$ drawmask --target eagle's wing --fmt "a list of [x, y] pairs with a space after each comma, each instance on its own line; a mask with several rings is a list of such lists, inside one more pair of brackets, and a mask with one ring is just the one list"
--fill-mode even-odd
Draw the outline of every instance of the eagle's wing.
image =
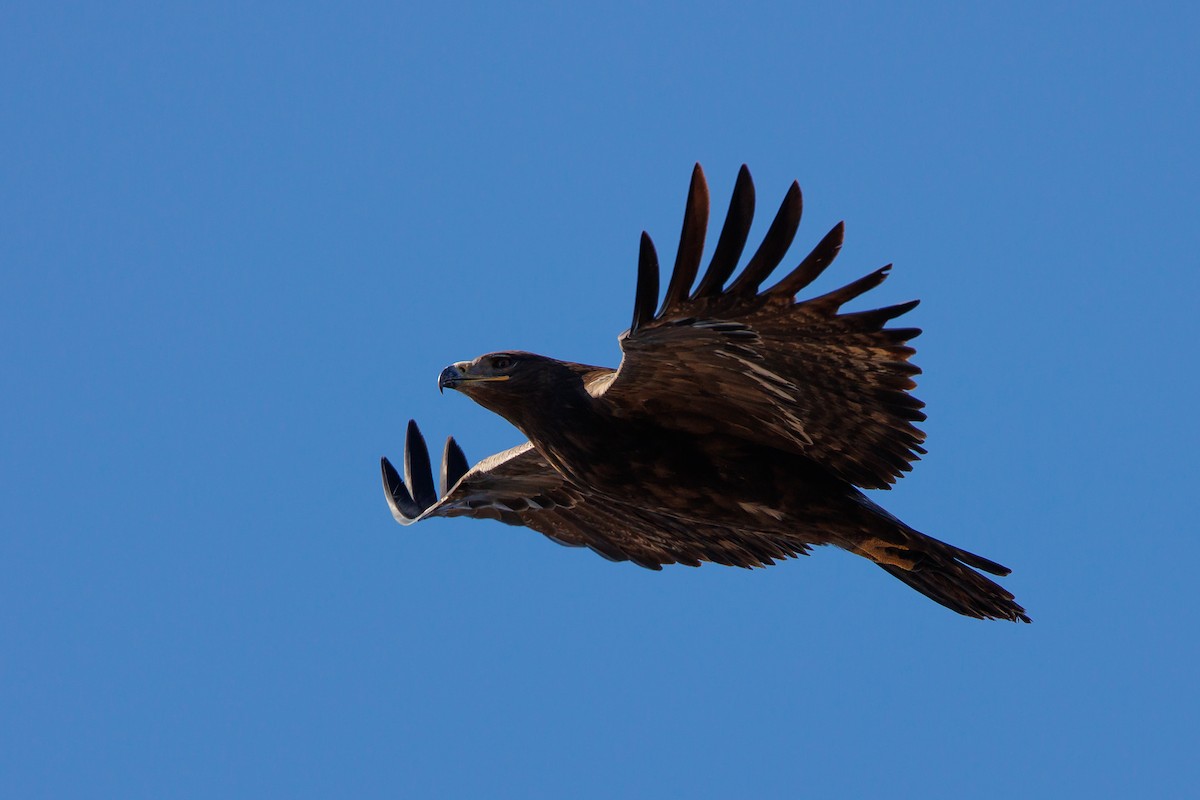
[[704, 174], [695, 166], [675, 265], [661, 308], [655, 312], [658, 301], [658, 260], [649, 237], [643, 232], [632, 327], [619, 338], [624, 356], [618, 372], [594, 376], [587, 387], [619, 416], [651, 416], [660, 424], [700, 435], [725, 431], [766, 445], [804, 454], [851, 482], [865, 488], [886, 488], [923, 453], [924, 434], [912, 424], [924, 419], [923, 403], [908, 394], [920, 369], [908, 362], [915, 350], [905, 344], [921, 332], [915, 328], [887, 329], [883, 325], [914, 307], [916, 301], [868, 311], [840, 313], [841, 306], [884, 281], [890, 264], [828, 294], [797, 302], [794, 297], [831, 263], [843, 243], [841, 222], [796, 267], [772, 287], [760, 291], [760, 286], [784, 258], [797, 229], [801, 212], [800, 188], [794, 182], [759, 248], [738, 277], [728, 284], [746, 243], [754, 208], [754, 188], [745, 165], [739, 172], [730, 207], [710, 265], [693, 291], [703, 249], [709, 202]]
[[598, 496], [567, 483], [529, 442], [486, 458], [468, 470], [464, 455], [452, 438], [447, 440], [442, 462], [440, 498], [436, 492], [427, 447], [415, 422], [408, 422], [403, 479], [387, 458], [382, 458], [383, 487], [394, 517], [405, 525], [433, 516], [485, 518], [534, 529], [562, 545], [588, 547], [611, 561], [631, 561], [654, 570], [675, 562], [697, 567], [703, 561], [746, 567], [769, 565], [777, 560], [808, 552], [806, 542], [759, 532], [735, 530], [719, 525], [699, 524]]

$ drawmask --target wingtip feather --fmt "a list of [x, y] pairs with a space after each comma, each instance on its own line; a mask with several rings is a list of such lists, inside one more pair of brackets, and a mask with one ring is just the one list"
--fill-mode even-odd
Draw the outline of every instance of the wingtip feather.
[[464, 453], [454, 438], [450, 436], [446, 441], [443, 452], [440, 480], [440, 495], [444, 498], [470, 468]]
[[640, 240], [635, 305], [630, 331], [634, 331], [653, 318], [658, 299], [659, 264], [653, 241], [647, 232], [643, 231]]
[[793, 241], [802, 216], [802, 195], [798, 182], [793, 181], [786, 193], [778, 211], [760, 245], [742, 272], [727, 291], [731, 293], [752, 294], [756, 292], [761, 284], [774, 270], [782, 260]]
[[383, 486], [389, 507], [394, 518], [399, 522], [406, 525], [413, 521], [422, 512], [412, 498], [404, 482], [397, 471], [386, 457], [381, 457], [381, 469]]
[[770, 291], [771, 294], [793, 297], [801, 290], [813, 282], [836, 258], [844, 242], [844, 222], [839, 222], [832, 228], [792, 272], [779, 281]]
[[404, 478], [413, 499], [422, 511], [435, 503], [437, 499], [433, 481], [432, 468], [425, 440], [414, 420], [410, 420], [407, 427], [405, 447], [404, 470]]
[[732, 275], [745, 247], [753, 219], [755, 206], [755, 188], [748, 168], [744, 163], [739, 170], [724, 223], [710, 263], [693, 296], [697, 298], [715, 295], [721, 292], [727, 279]]
[[668, 288], [659, 315], [665, 314], [688, 298], [700, 266], [705, 242], [710, 206], [708, 185], [701, 167], [698, 162], [694, 168], [688, 194], [677, 253]]

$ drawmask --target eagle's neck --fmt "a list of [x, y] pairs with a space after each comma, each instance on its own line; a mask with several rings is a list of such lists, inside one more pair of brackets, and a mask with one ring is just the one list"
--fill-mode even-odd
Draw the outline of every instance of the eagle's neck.
[[505, 410], [502, 414], [524, 433], [534, 445], [558, 471], [569, 477], [580, 477], [581, 472], [587, 471], [587, 462], [596, 460], [595, 443], [610, 441], [612, 420], [597, 401], [585, 389], [582, 380], [574, 379], [558, 382], [525, 396], [519, 405]]
[[573, 380], [556, 384], [525, 396], [521, 403], [503, 414], [537, 445], [541, 441], [551, 442], [559, 432], [570, 430], [596, 432], [596, 426], [601, 423], [601, 415], [596, 402], [585, 390], [581, 381]]

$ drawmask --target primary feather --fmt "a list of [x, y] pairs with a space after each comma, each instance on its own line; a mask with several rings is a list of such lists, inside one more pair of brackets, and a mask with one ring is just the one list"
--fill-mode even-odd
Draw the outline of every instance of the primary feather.
[[431, 516], [472, 516], [533, 528], [560, 543], [590, 548], [611, 560], [629, 560], [654, 570], [671, 563], [764, 566], [830, 543], [867, 558], [918, 591], [965, 616], [1030, 621], [1010, 593], [977, 571], [1008, 575], [1003, 566], [918, 532], [870, 501], [859, 489], [888, 488], [923, 452], [922, 403], [911, 395], [919, 369], [910, 362], [918, 329], [885, 327], [917, 305], [916, 301], [864, 311], [843, 312], [843, 306], [883, 282], [890, 264], [825, 295], [797, 301], [795, 297], [831, 264], [842, 245], [843, 227], [840, 222], [793, 268], [767, 289], [762, 288], [784, 259], [799, 226], [802, 204], [799, 186], [793, 183], [759, 247], [740, 274], [733, 277], [748, 236], [754, 208], [754, 185], [743, 165], [712, 259], [698, 283], [709, 210], [708, 186], [698, 164], [693, 171], [677, 256], [660, 306], [658, 256], [649, 235], [642, 233], [632, 324], [619, 338], [624, 358], [616, 370], [515, 352], [493, 353], [444, 369], [438, 385], [458, 390], [517, 425], [530, 441], [468, 467], [455, 440], [447, 440], [437, 495], [427, 449], [415, 422], [409, 424], [402, 479], [386, 458], [382, 460], [385, 494], [396, 519], [405, 525]]

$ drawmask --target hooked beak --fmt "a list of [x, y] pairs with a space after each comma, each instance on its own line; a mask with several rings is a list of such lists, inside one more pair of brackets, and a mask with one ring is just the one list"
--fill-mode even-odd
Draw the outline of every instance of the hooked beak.
[[485, 375], [471, 374], [470, 371], [474, 365], [470, 362], [457, 362], [446, 368], [440, 373], [438, 381], [439, 393], [446, 388], [457, 389], [463, 384], [505, 381], [509, 380], [509, 375]]
[[458, 362], [445, 368], [439, 375], [438, 383], [439, 393], [443, 392], [445, 388], [449, 388], [454, 389], [460, 383], [468, 379], [463, 373], [463, 369], [468, 366], [466, 362]]

